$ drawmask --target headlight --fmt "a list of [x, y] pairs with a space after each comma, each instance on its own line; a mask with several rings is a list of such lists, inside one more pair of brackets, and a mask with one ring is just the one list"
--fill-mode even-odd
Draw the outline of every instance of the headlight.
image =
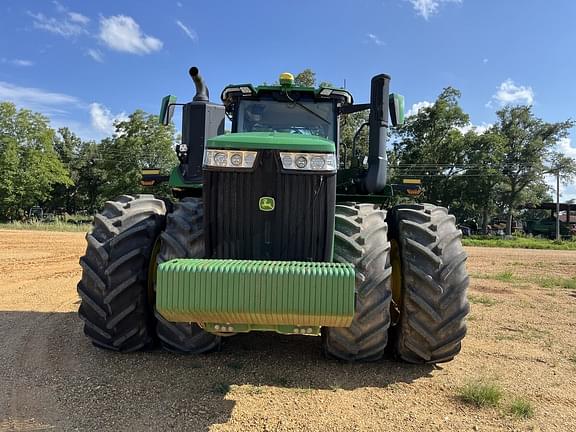
[[303, 156], [299, 156], [296, 160], [296, 166], [301, 169], [304, 169], [308, 163], [308, 162], [307, 158]]
[[214, 159], [213, 157], [216, 166], [218, 166], [222, 167], [227, 165], [228, 157], [228, 155], [226, 153], [222, 152], [218, 152], [214, 154]]
[[280, 156], [283, 168], [288, 170], [305, 171], [314, 171], [331, 172], [336, 170], [335, 155], [332, 153], [289, 153], [281, 152]]
[[282, 164], [285, 169], [289, 169], [292, 167], [293, 163], [293, 159], [291, 155], [285, 155], [283, 156], [282, 157]]
[[247, 169], [253, 168], [254, 163], [257, 155], [256, 151], [225, 150], [221, 149], [208, 149], [205, 154], [204, 161], [204, 167], [211, 167]]
[[233, 166], [237, 167], [242, 165], [243, 159], [242, 154], [240, 153], [233, 153], [230, 158], [230, 161]]

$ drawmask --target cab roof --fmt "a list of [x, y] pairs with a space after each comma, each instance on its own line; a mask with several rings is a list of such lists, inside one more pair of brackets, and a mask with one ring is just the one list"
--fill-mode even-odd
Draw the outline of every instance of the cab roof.
[[308, 87], [289, 85], [262, 85], [254, 87], [252, 84], [231, 84], [224, 88], [221, 95], [221, 99], [225, 105], [233, 103], [233, 99], [245, 97], [257, 98], [267, 94], [271, 94], [277, 92], [285, 92], [292, 93], [294, 92], [308, 94], [312, 95], [315, 99], [337, 99], [344, 105], [353, 104], [353, 97], [347, 90], [330, 87]]

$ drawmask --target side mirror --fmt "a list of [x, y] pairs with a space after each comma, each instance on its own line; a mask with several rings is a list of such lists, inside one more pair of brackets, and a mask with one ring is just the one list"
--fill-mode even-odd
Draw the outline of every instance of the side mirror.
[[159, 118], [159, 123], [165, 126], [170, 124], [172, 117], [173, 117], [176, 100], [176, 96], [168, 95], [162, 99], [161, 108]]
[[389, 94], [389, 108], [391, 121], [393, 126], [398, 126], [404, 124], [404, 96], [397, 94]]

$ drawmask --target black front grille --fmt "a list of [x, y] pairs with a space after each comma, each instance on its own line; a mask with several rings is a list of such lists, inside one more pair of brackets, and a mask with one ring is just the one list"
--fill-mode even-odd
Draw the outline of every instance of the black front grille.
[[[278, 151], [260, 151], [254, 172], [204, 171], [204, 194], [206, 253], [208, 258], [272, 260], [331, 261], [333, 241], [336, 174], [300, 174], [282, 173]], [[259, 210], [260, 197], [274, 197], [275, 209], [269, 212]]]

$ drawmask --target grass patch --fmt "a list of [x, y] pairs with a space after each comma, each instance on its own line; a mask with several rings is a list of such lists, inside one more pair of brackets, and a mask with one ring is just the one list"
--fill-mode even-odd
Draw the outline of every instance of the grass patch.
[[297, 387], [292, 390], [296, 393], [303, 394], [308, 394], [312, 392], [313, 391], [312, 387], [308, 386], [309, 387]]
[[576, 240], [569, 240], [557, 242], [552, 240], [527, 237], [514, 237], [510, 239], [490, 238], [463, 238], [462, 242], [464, 246], [492, 247], [505, 248], [543, 249], [558, 250], [576, 250]]
[[534, 283], [541, 287], [546, 288], [560, 288], [567, 289], [576, 290], [576, 277], [569, 278], [552, 276], [542, 276], [532, 280]]
[[458, 395], [464, 402], [480, 407], [494, 407], [498, 405], [503, 395], [503, 392], [501, 388], [498, 384], [484, 381], [471, 381], [464, 385], [459, 391]]
[[477, 304], [481, 304], [489, 307], [494, 305], [498, 302], [493, 299], [484, 295], [478, 296], [469, 293], [468, 298], [470, 302], [470, 303]]
[[230, 390], [230, 385], [227, 383], [223, 383], [222, 382], [214, 384], [212, 390], [214, 393], [222, 395], [226, 395]]
[[22, 230], [45, 231], [68, 232], [87, 232], [91, 229], [91, 224], [73, 224], [60, 221], [56, 221], [52, 222], [20, 222], [0, 223], [0, 230], [4, 229], [7, 230]]
[[263, 393], [263, 389], [262, 386], [258, 385], [254, 386], [255, 385], [248, 385], [245, 390], [246, 393], [252, 395], [256, 395], [261, 394]]
[[509, 404], [508, 411], [514, 416], [523, 419], [528, 419], [534, 417], [534, 409], [531, 403], [527, 400], [523, 398], [516, 398]]
[[[576, 290], [576, 277], [543, 276], [529, 277], [516, 277], [512, 271], [505, 271], [496, 274], [482, 273], [473, 273], [469, 276], [476, 279], [495, 280], [506, 283], [512, 283], [519, 287], [527, 288], [531, 285], [521, 285], [522, 282], [531, 283], [543, 288], [559, 288], [563, 289]], [[469, 300], [472, 302], [483, 303], [480, 301], [474, 301], [473, 296], [469, 296]]]
[[512, 282], [514, 279], [514, 274], [510, 271], [505, 271], [500, 273], [493, 275], [493, 279], [496, 280], [503, 282]]
[[502, 282], [511, 283], [519, 281], [517, 280], [512, 271], [504, 271], [496, 274], [492, 273], [476, 273], [470, 274], [470, 277], [478, 279], [497, 280]]

